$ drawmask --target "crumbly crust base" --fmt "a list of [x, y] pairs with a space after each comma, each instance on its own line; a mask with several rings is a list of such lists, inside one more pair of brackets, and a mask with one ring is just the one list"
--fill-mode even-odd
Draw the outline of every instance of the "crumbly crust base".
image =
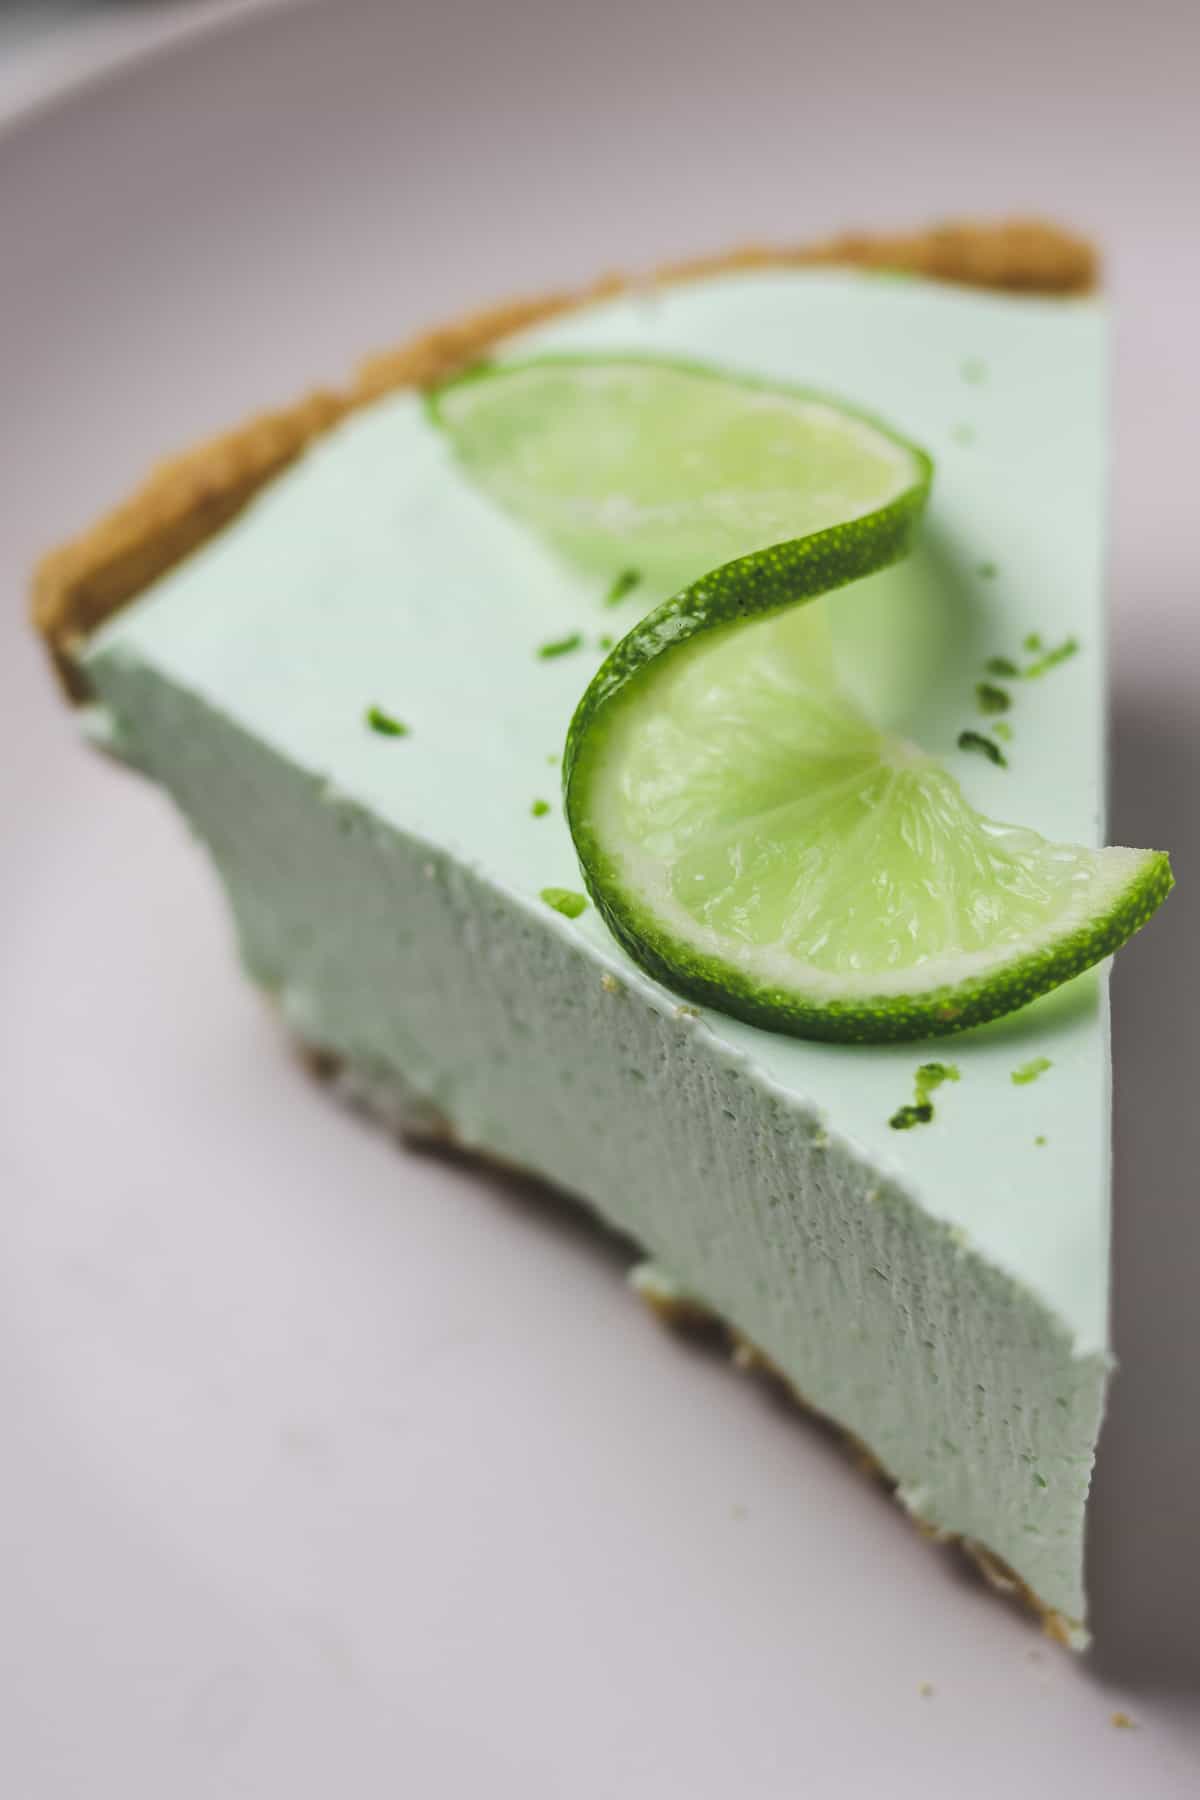
[[463, 316], [363, 362], [346, 391], [313, 391], [292, 407], [258, 416], [155, 467], [132, 495], [77, 537], [44, 556], [34, 575], [32, 621], [46, 641], [67, 694], [76, 701], [87, 697], [77, 651], [92, 631], [230, 521], [268, 481], [297, 459], [309, 444], [350, 412], [395, 389], [428, 386], [461, 370], [510, 334], [633, 286], [654, 287], [736, 270], [813, 265], [843, 266], [911, 273], [942, 281], [1017, 293], [1072, 297], [1090, 291], [1099, 279], [1096, 252], [1086, 240], [1042, 221], [1018, 219], [999, 223], [948, 223], [918, 233], [850, 233], [795, 247], [744, 246], [726, 253], [663, 265], [639, 281], [613, 273], [586, 287], [519, 299]]

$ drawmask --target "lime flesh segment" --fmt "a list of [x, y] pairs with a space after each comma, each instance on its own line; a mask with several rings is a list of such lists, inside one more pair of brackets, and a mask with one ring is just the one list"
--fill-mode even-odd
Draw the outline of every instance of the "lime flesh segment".
[[668, 591], [735, 557], [863, 517], [928, 481], [929, 465], [921, 453], [880, 426], [823, 395], [774, 387], [698, 366], [639, 358], [550, 357], [483, 370], [440, 389], [432, 404], [465, 469], [497, 502], [578, 564], [609, 578], [616, 570], [634, 569], [658, 592]]
[[825, 625], [817, 609], [794, 609], [761, 620], [714, 625], [676, 649], [649, 655], [641, 669], [598, 705], [573, 736], [567, 802], [592, 892], [612, 927], [638, 960], [678, 990], [761, 1024], [802, 1035], [856, 1041], [910, 1038], [953, 1031], [1011, 1011], [1108, 955], [1147, 919], [1172, 885], [1167, 858], [1153, 852], [1053, 844], [1024, 828], [994, 823], [972, 809], [951, 776], [914, 746], [879, 733], [832, 681]]

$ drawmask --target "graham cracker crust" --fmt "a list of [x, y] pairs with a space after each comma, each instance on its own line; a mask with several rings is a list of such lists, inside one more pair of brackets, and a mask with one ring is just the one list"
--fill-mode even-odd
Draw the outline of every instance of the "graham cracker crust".
[[940, 281], [1018, 294], [1067, 297], [1089, 293], [1098, 283], [1098, 257], [1088, 240], [1040, 220], [1019, 218], [1000, 222], [950, 222], [912, 233], [846, 233], [812, 243], [777, 247], [750, 244], [717, 254], [663, 265], [639, 279], [611, 273], [582, 288], [520, 298], [464, 315], [363, 362], [346, 390], [316, 390], [288, 408], [259, 415], [156, 466], [133, 494], [75, 538], [48, 553], [35, 570], [31, 618], [48, 646], [68, 697], [79, 702], [87, 693], [75, 659], [80, 645], [99, 625], [231, 521], [264, 485], [299, 457], [310, 443], [356, 409], [396, 389], [429, 386], [460, 371], [518, 330], [633, 287], [651, 288], [739, 270], [825, 265], [908, 273]]

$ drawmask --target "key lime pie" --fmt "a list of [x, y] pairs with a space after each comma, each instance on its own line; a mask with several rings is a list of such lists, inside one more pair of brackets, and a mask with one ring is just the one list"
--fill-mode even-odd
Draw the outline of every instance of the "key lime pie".
[[1105, 960], [1150, 914], [1171, 885], [1164, 855], [1103, 847], [1105, 326], [1088, 246], [1044, 225], [1010, 224], [735, 255], [474, 315], [366, 365], [348, 394], [319, 394], [162, 467], [130, 502], [41, 566], [35, 613], [91, 737], [165, 785], [210, 851], [231, 903], [245, 967], [347, 1092], [399, 1126], [532, 1171], [588, 1204], [642, 1247], [634, 1285], [667, 1315], [720, 1319], [746, 1361], [761, 1361], [868, 1453], [922, 1529], [959, 1540], [1070, 1644], [1084, 1642], [1083, 1515], [1108, 1376], [1109, 1062]]

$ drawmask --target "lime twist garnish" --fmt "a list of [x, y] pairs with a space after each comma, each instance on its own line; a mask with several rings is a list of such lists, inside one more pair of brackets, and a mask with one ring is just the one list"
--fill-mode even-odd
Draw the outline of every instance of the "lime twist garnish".
[[1060, 844], [978, 814], [934, 757], [877, 729], [839, 686], [824, 611], [802, 604], [885, 567], [908, 553], [930, 490], [930, 459], [886, 426], [829, 397], [692, 365], [630, 356], [562, 357], [485, 367], [440, 389], [430, 403], [469, 475], [509, 511], [607, 582], [635, 568], [653, 589], [671, 592], [612, 650], [584, 694], [570, 727], [563, 770], [566, 815], [590, 895], [631, 957], [674, 990], [768, 1028], [814, 1038], [860, 1041], [907, 1039], [955, 1031], [1017, 1009], [1112, 953], [1149, 918], [1173, 885], [1168, 858], [1159, 852]]

